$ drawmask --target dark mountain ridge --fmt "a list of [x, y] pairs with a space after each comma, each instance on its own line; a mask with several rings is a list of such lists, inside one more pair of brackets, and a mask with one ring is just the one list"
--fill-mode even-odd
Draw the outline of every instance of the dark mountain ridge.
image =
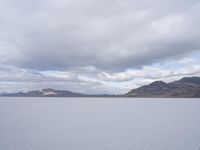
[[162, 81], [156, 81], [148, 85], [143, 86], [132, 90], [126, 94], [125, 95], [125, 96], [132, 97], [200, 97], [200, 78], [198, 77], [185, 77], [180, 80], [168, 83], [166, 83]]

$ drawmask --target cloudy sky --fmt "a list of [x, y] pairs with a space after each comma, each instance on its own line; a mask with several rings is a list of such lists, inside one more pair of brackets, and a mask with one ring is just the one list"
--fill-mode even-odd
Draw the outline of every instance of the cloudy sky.
[[157, 80], [163, 80], [167, 82], [173, 81], [179, 79], [184, 76], [200, 76], [200, 70], [200, 0], [105, 0], [5, 0], [0, 0], [0, 92], [12, 92], [23, 91], [46, 88], [65, 89], [85, 93], [112, 93], [116, 94], [125, 93], [131, 89], [151, 82]]

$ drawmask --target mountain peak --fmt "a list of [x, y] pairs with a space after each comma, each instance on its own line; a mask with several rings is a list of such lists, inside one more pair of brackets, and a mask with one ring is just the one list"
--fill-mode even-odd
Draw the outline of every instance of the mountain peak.
[[40, 91], [47, 92], [51, 92], [56, 90], [49, 88], [45, 88], [47, 89], [43, 89]]
[[159, 80], [161, 81], [156, 81], [151, 83], [150, 85], [155, 86], [167, 85], [167, 83], [164, 83], [166, 82]]

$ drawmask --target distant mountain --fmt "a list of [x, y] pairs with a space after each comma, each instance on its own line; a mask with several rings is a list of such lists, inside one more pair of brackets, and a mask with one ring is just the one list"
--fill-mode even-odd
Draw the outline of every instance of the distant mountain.
[[66, 90], [56, 90], [49, 88], [50, 89], [35, 90], [27, 92], [11, 93], [5, 93], [0, 95], [0, 96], [11, 97], [114, 97], [114, 95], [104, 94], [99, 94], [93, 95], [77, 93]]
[[200, 97], [200, 77], [185, 77], [180, 80], [168, 83], [166, 83], [162, 81], [156, 81], [148, 85], [143, 86], [139, 88], [131, 90], [131, 91], [124, 95], [124, 96], [131, 97], [181, 97]]
[[76, 93], [70, 91], [64, 90], [60, 90], [48, 89], [44, 89], [42, 90], [37, 90], [26, 92], [27, 93], [22, 92], [16, 93], [4, 94], [1, 96], [22, 97], [81, 97], [85, 96], [84, 94]]

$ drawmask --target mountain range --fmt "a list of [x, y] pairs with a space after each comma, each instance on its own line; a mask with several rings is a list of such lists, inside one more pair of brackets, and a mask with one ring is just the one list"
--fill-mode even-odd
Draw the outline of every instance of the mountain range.
[[104, 94], [94, 95], [84, 94], [73, 92], [66, 90], [58, 90], [50, 89], [36, 90], [27, 92], [11, 93], [1, 94], [0, 96], [17, 97], [165, 97], [163, 98], [172, 97], [179, 98], [185, 97], [189, 98], [196, 97], [200, 97], [200, 77], [186, 77], [177, 81], [166, 83], [162, 81], [156, 81], [148, 85], [143, 86], [136, 89], [134, 89], [125, 94], [119, 95], [112, 95]]
[[66, 90], [56, 90], [49, 88], [50, 89], [35, 90], [27, 92], [11, 93], [2, 94], [1, 96], [14, 97], [110, 97], [114, 95], [102, 94], [98, 94], [94, 95], [84, 94], [73, 92]]

